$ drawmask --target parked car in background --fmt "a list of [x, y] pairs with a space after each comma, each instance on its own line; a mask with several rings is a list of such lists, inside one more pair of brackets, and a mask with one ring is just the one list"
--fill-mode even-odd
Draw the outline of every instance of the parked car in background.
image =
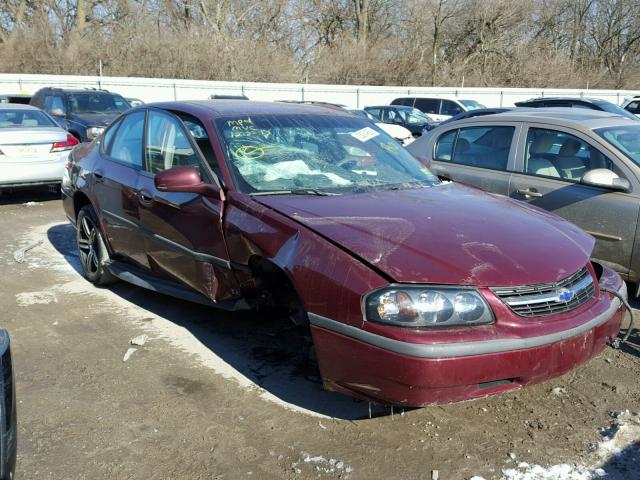
[[610, 102], [601, 99], [584, 97], [541, 97], [514, 103], [517, 107], [540, 108], [552, 107], [557, 108], [581, 108], [607, 112], [612, 113], [638, 121], [639, 120], [636, 116], [624, 109]]
[[597, 239], [593, 255], [596, 260], [611, 267], [632, 283], [640, 280], [640, 229], [638, 223], [640, 211], [640, 124], [625, 117], [596, 110], [552, 108], [548, 109], [514, 110], [500, 114], [468, 119], [442, 126], [408, 148], [413, 154], [426, 160], [433, 172], [441, 176], [530, 203], [561, 216], [579, 226]]
[[3, 421], [0, 421], [0, 480], [13, 480], [15, 477], [15, 473], [17, 453], [17, 407], [16, 402], [15, 379], [11, 349], [10, 336], [6, 330], [0, 328], [0, 417]]
[[391, 105], [401, 105], [413, 107], [421, 111], [431, 119], [436, 122], [441, 122], [461, 113], [471, 110], [487, 108], [477, 101], [469, 99], [448, 99], [424, 97], [403, 97], [392, 100]]
[[33, 106], [16, 104], [0, 103], [0, 190], [12, 189], [45, 185], [60, 185], [68, 154], [73, 147], [78, 144], [78, 140], [62, 128], [50, 117], [44, 112]]
[[630, 98], [625, 99], [621, 106], [625, 110], [637, 116], [640, 116], [640, 96], [637, 95]]
[[119, 115], [130, 108], [129, 103], [120, 95], [104, 90], [87, 89], [83, 90], [76, 90], [49, 87], [38, 90], [29, 103], [42, 109], [55, 118], [56, 122], [67, 130], [81, 142], [91, 141], [97, 136]]
[[464, 112], [460, 113], [446, 120], [439, 123], [438, 126], [450, 123], [456, 121], [465, 119], [470, 118], [482, 116], [505, 112], [514, 109], [512, 108], [482, 108], [480, 109], [471, 110]]
[[414, 137], [419, 137], [425, 132], [432, 128], [433, 120], [429, 117], [425, 115], [420, 111], [412, 107], [392, 106], [382, 105], [384, 106], [369, 106], [364, 108], [364, 111], [378, 120], [383, 123], [402, 126], [410, 131]]
[[10, 103], [25, 104], [29, 104], [32, 97], [31, 95], [23, 94], [0, 94], [0, 103]]
[[411, 131], [401, 126], [402, 125], [384, 123], [380, 122], [377, 118], [364, 110], [360, 109], [349, 109], [350, 112], [358, 116], [368, 119], [389, 135], [405, 146], [406, 146], [413, 142], [415, 139]]
[[137, 98], [129, 97], [125, 97], [126, 101], [128, 102], [131, 107], [137, 107], [144, 104], [145, 102]]
[[511, 390], [567, 372], [599, 353], [618, 332], [625, 311], [619, 299], [602, 287], [626, 296], [626, 285], [613, 270], [590, 261], [594, 238], [559, 217], [512, 200], [453, 183], [441, 182], [386, 133], [373, 128], [370, 121], [332, 107], [238, 101], [234, 102], [176, 102], [145, 105], [123, 114], [96, 142], [74, 148], [69, 165], [70, 184], [63, 190], [64, 211], [76, 227], [80, 262], [86, 279], [100, 285], [116, 277], [156, 291], [232, 310], [259, 305], [276, 306], [302, 326], [309, 326], [325, 388], [382, 403], [416, 406], [476, 398]]

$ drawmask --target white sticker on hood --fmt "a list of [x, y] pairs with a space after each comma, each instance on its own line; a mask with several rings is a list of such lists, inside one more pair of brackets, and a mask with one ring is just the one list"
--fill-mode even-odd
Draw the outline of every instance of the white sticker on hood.
[[368, 126], [357, 131], [351, 133], [351, 137], [352, 136], [362, 142], [366, 142], [366, 141], [379, 135], [380, 134]]

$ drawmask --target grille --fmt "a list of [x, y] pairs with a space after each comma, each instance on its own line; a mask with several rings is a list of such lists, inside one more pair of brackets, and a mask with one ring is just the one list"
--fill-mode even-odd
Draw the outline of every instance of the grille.
[[544, 316], [572, 310], [583, 304], [593, 297], [595, 290], [594, 280], [586, 267], [563, 280], [553, 283], [523, 286], [492, 288], [493, 292], [518, 315], [526, 317]]

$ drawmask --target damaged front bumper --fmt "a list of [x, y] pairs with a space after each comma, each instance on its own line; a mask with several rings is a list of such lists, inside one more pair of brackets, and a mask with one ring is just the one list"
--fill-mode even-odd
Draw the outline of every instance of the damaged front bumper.
[[[590, 305], [579, 311], [579, 323], [570, 328], [534, 336], [519, 337], [515, 335], [499, 338], [441, 343], [415, 343], [394, 339], [317, 315], [309, 314], [316, 353], [326, 388], [367, 400], [389, 404], [415, 406], [459, 401], [482, 397], [536, 383], [568, 372], [601, 352], [618, 334], [626, 310], [619, 299], [609, 293], [603, 293]], [[626, 297], [626, 286], [617, 274], [605, 268], [600, 280], [602, 285], [615, 290]]]

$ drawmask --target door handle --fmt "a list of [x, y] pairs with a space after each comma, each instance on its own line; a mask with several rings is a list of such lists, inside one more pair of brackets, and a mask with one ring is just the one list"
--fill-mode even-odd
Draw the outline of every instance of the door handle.
[[94, 171], [93, 174], [95, 179], [95, 183], [103, 183], [104, 181], [104, 176], [102, 172], [98, 170], [99, 171]]
[[138, 198], [140, 203], [146, 206], [150, 206], [153, 202], [154, 200], [152, 195], [147, 192], [141, 190], [138, 194]]
[[534, 190], [535, 189], [517, 189], [516, 192], [528, 198], [539, 198], [543, 197], [543, 194]]

